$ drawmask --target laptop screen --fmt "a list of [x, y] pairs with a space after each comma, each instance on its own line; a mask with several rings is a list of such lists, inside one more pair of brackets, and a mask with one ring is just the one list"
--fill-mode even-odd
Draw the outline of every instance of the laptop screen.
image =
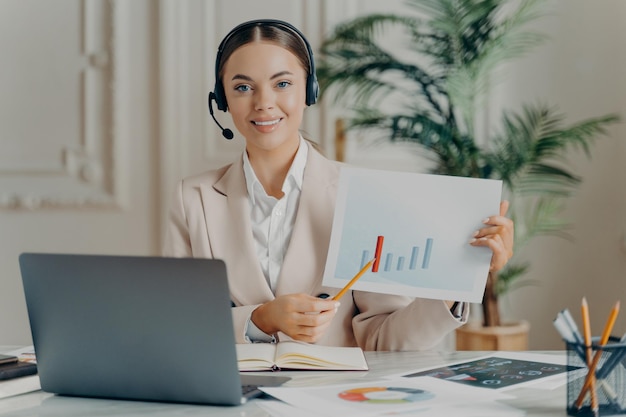
[[79, 396], [215, 404], [241, 404], [241, 382], [238, 372], [226, 267], [222, 260], [177, 258], [24, 253], [19, 259], [31, 329], [42, 389], [54, 393]]

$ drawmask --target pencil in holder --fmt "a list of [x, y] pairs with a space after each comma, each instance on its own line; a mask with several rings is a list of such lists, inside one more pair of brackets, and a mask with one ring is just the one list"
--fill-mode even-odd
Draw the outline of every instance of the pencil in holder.
[[585, 344], [567, 342], [567, 362], [568, 366], [567, 379], [567, 414], [571, 416], [584, 417], [615, 415], [626, 415], [626, 343], [620, 342], [619, 338], [611, 337], [608, 343], [602, 346], [597, 345], [597, 338], [593, 338], [591, 356], [600, 355], [594, 372], [595, 378], [590, 378], [586, 358], [586, 348]]

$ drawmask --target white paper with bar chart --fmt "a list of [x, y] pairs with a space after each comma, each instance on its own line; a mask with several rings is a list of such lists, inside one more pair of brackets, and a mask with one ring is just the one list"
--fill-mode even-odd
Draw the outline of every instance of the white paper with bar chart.
[[346, 167], [341, 170], [332, 231], [323, 284], [328, 287], [341, 288], [372, 259], [377, 258], [373, 264], [351, 288], [356, 290], [458, 301], [481, 302], [491, 259], [491, 250], [485, 247], [474, 247], [469, 244], [474, 232], [484, 226], [483, 219], [498, 214], [502, 190], [502, 181]]

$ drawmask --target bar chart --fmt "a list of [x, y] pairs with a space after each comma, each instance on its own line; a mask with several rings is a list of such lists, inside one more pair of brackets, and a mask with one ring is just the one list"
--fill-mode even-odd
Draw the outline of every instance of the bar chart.
[[481, 302], [492, 253], [488, 248], [469, 245], [473, 233], [483, 225], [481, 220], [497, 211], [501, 195], [501, 182], [444, 176], [344, 167], [341, 172], [323, 282], [328, 287], [342, 288], [369, 262], [374, 260], [353, 286], [351, 290], [438, 299]]
[[378, 236], [375, 250], [373, 255], [368, 249], [363, 249], [361, 254], [360, 265], [361, 269], [374, 256], [376, 260], [372, 266], [371, 272], [379, 272], [382, 265], [382, 270], [386, 272], [398, 271], [399, 272], [404, 271], [406, 267], [408, 270], [429, 269], [435, 238], [426, 238], [421, 252], [421, 246], [412, 246], [408, 248], [406, 254], [396, 253], [392, 251], [384, 252], [384, 236]]

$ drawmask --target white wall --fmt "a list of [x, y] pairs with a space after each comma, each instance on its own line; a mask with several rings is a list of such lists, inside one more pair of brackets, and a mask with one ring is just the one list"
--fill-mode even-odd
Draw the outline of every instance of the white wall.
[[[0, 345], [31, 343], [17, 263], [17, 255], [24, 251], [142, 254], [158, 254], [164, 217], [174, 182], [181, 176], [229, 161], [241, 148], [241, 143], [226, 143], [208, 116], [205, 96], [213, 87], [213, 67], [216, 44], [232, 25], [250, 18], [271, 17], [289, 20], [302, 29], [316, 49], [326, 31], [344, 18], [371, 11], [402, 11], [402, 1], [352, 0], [275, 0], [262, 2], [247, 0], [113, 0], [75, 1], [3, 0], [0, 5], [0, 167]], [[587, 295], [593, 312], [593, 329], [600, 329], [612, 301], [626, 294], [626, 264], [623, 167], [625, 124], [612, 127], [609, 138], [600, 140], [591, 161], [573, 154], [575, 168], [586, 179], [578, 194], [571, 201], [566, 215], [574, 222], [575, 243], [547, 238], [534, 242], [522, 255], [533, 261], [530, 279], [540, 280], [541, 286], [518, 289], [505, 302], [507, 317], [531, 320], [531, 348], [562, 348], [550, 322], [558, 310], [567, 306], [576, 313], [581, 297]], [[553, 0], [547, 3], [555, 14], [537, 24], [552, 35], [551, 41], [508, 69], [505, 82], [495, 88], [489, 109], [492, 116], [523, 101], [543, 100], [558, 105], [573, 121], [614, 111], [626, 116], [625, 37], [626, 4], [620, 1]], [[419, 171], [426, 168], [412, 153], [390, 145], [363, 147], [349, 144], [348, 161], [357, 165]], [[308, 109], [304, 128], [332, 154], [335, 111], [325, 104]], [[615, 325], [617, 335], [626, 330], [623, 314]], [[217, 115], [228, 126], [228, 115]]]

